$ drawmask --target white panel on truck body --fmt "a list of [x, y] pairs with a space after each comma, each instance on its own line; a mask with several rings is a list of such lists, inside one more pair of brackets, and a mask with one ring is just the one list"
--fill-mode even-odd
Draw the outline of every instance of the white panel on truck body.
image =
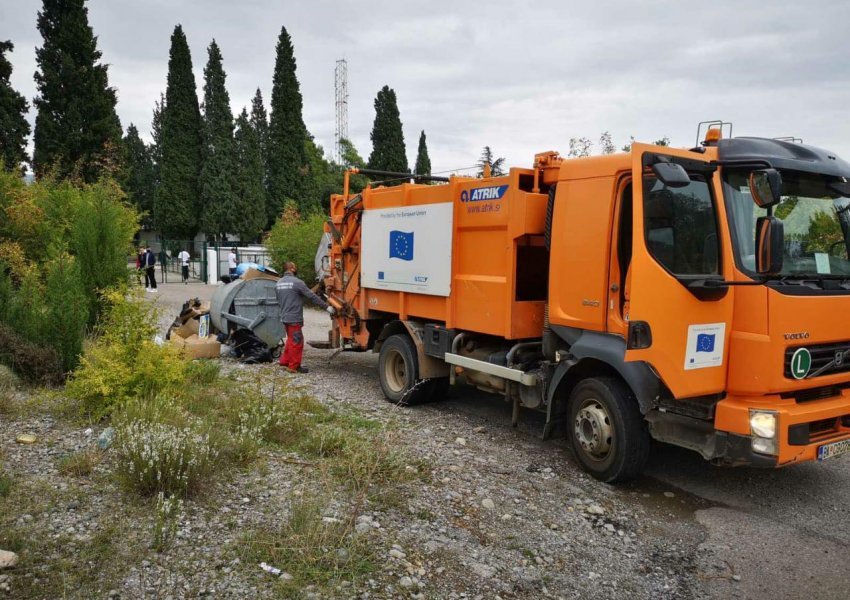
[[453, 203], [436, 203], [411, 206], [364, 210], [362, 220], [361, 251], [361, 287], [449, 297], [451, 287], [453, 213]]

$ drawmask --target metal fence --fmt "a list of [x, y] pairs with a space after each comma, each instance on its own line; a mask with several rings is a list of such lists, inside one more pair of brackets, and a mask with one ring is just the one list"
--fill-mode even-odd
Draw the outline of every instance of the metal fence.
[[[253, 263], [263, 267], [270, 266], [271, 258], [269, 251], [263, 245], [248, 245], [240, 246], [239, 242], [229, 243], [197, 243], [192, 240], [160, 240], [147, 243], [156, 257], [156, 279], [158, 283], [183, 283], [181, 264], [177, 256], [184, 248], [190, 255], [187, 283], [200, 283], [215, 284], [224, 275], [229, 275], [229, 256], [232, 248], [236, 255], [236, 263]], [[130, 255], [128, 259], [128, 268], [135, 273], [139, 285], [144, 285], [144, 271], [137, 269], [137, 255]]]

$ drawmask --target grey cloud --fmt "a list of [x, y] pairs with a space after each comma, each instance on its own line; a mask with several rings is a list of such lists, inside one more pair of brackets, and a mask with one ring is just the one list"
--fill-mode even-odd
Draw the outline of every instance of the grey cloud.
[[[362, 155], [369, 156], [374, 94], [386, 83], [397, 90], [411, 164], [419, 131], [426, 129], [434, 171], [473, 165], [484, 143], [512, 164], [529, 165], [535, 152], [551, 149], [566, 151], [570, 136], [596, 138], [607, 129], [619, 145], [633, 135], [645, 141], [668, 135], [677, 146], [693, 145], [697, 121], [720, 117], [735, 122], [735, 134], [796, 135], [850, 158], [849, 128], [844, 117], [850, 96], [850, 71], [844, 67], [850, 48], [845, 31], [850, 13], [849, 3], [776, 1], [771, 3], [724, 0], [708, 3], [656, 1], [547, 4], [535, 8], [525, 3], [497, 0], [488, 3], [375, 1], [163, 1], [95, 0], [89, 3], [90, 18], [119, 96], [119, 113], [125, 125], [132, 121], [147, 134], [153, 104], [165, 86], [169, 40], [174, 24], [182, 22], [190, 42], [200, 95], [207, 43], [214, 37], [222, 48], [234, 113], [249, 102], [258, 85], [269, 102], [276, 38], [282, 24], [293, 35], [308, 128], [327, 151], [332, 148], [334, 128], [333, 68], [335, 59], [345, 57], [349, 61], [350, 134]], [[0, 0], [0, 36], [16, 42], [14, 85], [33, 98], [34, 48], [41, 43], [34, 26], [39, 2]]]

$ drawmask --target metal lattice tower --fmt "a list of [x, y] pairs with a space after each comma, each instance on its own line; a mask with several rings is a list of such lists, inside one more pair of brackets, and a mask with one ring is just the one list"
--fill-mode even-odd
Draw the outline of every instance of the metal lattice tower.
[[347, 74], [347, 63], [345, 59], [336, 60], [335, 75], [335, 99], [336, 117], [335, 138], [334, 157], [337, 164], [342, 164], [342, 152], [341, 139], [348, 139], [348, 97]]

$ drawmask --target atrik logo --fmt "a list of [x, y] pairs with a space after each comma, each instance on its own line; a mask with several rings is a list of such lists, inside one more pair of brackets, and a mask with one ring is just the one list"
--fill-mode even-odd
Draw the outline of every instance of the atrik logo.
[[508, 188], [508, 185], [503, 185], [501, 186], [494, 186], [478, 188], [475, 188], [471, 190], [463, 190], [461, 193], [461, 202], [472, 202], [492, 200], [497, 200], [502, 198]]
[[716, 334], [698, 334], [696, 344], [696, 352], [703, 352], [710, 353], [714, 352], [715, 344]]
[[414, 232], [406, 232], [394, 230], [389, 233], [389, 258], [396, 258], [407, 261], [412, 261], [414, 257]]

